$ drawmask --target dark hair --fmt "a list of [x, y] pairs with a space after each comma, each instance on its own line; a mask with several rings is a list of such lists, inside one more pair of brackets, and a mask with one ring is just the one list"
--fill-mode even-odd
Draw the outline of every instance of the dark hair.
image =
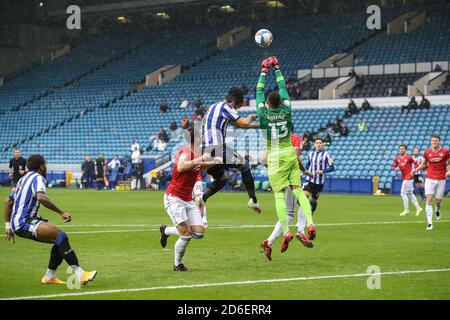
[[268, 94], [267, 99], [271, 108], [278, 108], [280, 105], [281, 101], [281, 97], [278, 91], [273, 91]]
[[440, 140], [441, 140], [440, 136], [435, 134], [434, 134], [430, 137], [432, 138], [436, 138]]
[[234, 105], [240, 106], [243, 104], [243, 100], [244, 100], [242, 89], [238, 87], [231, 87], [225, 99], [228, 102], [233, 102], [236, 104]]
[[13, 151], [20, 151], [20, 148], [19, 147], [15, 147], [14, 146]]
[[314, 143], [315, 142], [319, 140], [323, 142], [323, 139], [319, 137], [317, 137], [314, 139]]
[[401, 144], [400, 143], [399, 148], [402, 147], [403, 147], [407, 150], [408, 149], [406, 145], [405, 144]]
[[45, 159], [42, 155], [36, 154], [29, 156], [26, 163], [27, 167], [30, 171], [37, 171], [40, 167], [41, 165], [45, 164]]

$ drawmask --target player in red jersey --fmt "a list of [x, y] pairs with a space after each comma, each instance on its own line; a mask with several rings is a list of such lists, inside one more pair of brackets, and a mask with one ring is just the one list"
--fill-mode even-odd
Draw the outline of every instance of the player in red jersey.
[[411, 155], [407, 154], [407, 146], [402, 143], [399, 147], [399, 156], [396, 157], [393, 164], [393, 170], [396, 171], [400, 170], [402, 175], [402, 179], [401, 196], [403, 201], [404, 211], [399, 216], [405, 216], [410, 213], [409, 208], [409, 203], [408, 196], [416, 209], [416, 217], [424, 210], [420, 206], [414, 194], [414, 177], [412, 173], [412, 168], [415, 161]]
[[[191, 239], [203, 239], [205, 231], [200, 208], [194, 203], [193, 190], [196, 198], [202, 195], [202, 177], [201, 170], [217, 165], [218, 161], [204, 162], [200, 152], [198, 152], [201, 139], [201, 133], [196, 134], [195, 129], [191, 127], [187, 132], [187, 138], [190, 142], [180, 150], [177, 155], [175, 161], [172, 178], [164, 196], [164, 205], [167, 212], [177, 230], [177, 232], [180, 236], [175, 245], [174, 253], [175, 253], [174, 271], [188, 271], [183, 262], [183, 258], [188, 245]], [[168, 235], [165, 231], [165, 226], [161, 226], [161, 245], [165, 246]]]
[[425, 183], [426, 204], [427, 224], [427, 230], [432, 230], [433, 228], [432, 218], [433, 212], [433, 198], [436, 198], [435, 207], [435, 215], [437, 220], [441, 220], [441, 215], [440, 211], [445, 189], [446, 178], [450, 177], [450, 153], [448, 149], [441, 147], [441, 140], [439, 136], [433, 135], [431, 139], [431, 148], [427, 149], [423, 155], [424, 161], [418, 167], [413, 170], [413, 174], [428, 166]]
[[[278, 220], [271, 234], [267, 240], [262, 241], [261, 246], [267, 259], [270, 261], [272, 260], [271, 254], [272, 250], [272, 246], [276, 239], [277, 239], [283, 234], [281, 224]], [[306, 224], [306, 217], [300, 207], [298, 209], [298, 224], [297, 222], [298, 231], [296, 235], [297, 239], [305, 246], [309, 248], [313, 247], [312, 243], [305, 234], [304, 231]], [[297, 202], [290, 188], [286, 188], [286, 196], [285, 198], [287, 211], [288, 223], [289, 223], [294, 219], [295, 211], [295, 206]], [[300, 169], [303, 173], [307, 171], [304, 167], [300, 158], [303, 148], [303, 138], [295, 134], [291, 134], [291, 141], [296, 153], [298, 160]]]

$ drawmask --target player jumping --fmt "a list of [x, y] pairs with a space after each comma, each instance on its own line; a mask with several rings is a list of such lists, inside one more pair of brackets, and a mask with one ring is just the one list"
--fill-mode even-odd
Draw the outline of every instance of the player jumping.
[[435, 207], [435, 215], [437, 220], [441, 220], [441, 215], [440, 211], [445, 190], [446, 178], [450, 177], [450, 153], [448, 149], [441, 147], [441, 138], [437, 135], [433, 135], [431, 138], [431, 148], [427, 149], [423, 155], [424, 161], [418, 167], [413, 170], [413, 174], [418, 172], [427, 166], [428, 166], [425, 183], [426, 204], [427, 226], [426, 230], [432, 230], [433, 228], [432, 218], [433, 212], [433, 198], [436, 198]]
[[261, 210], [255, 193], [254, 182], [249, 163], [244, 157], [225, 144], [226, 132], [229, 123], [239, 128], [259, 128], [259, 124], [253, 122], [257, 115], [250, 115], [244, 118], [239, 115], [237, 111], [242, 105], [243, 101], [243, 94], [240, 88], [234, 87], [230, 89], [224, 101], [218, 102], [212, 105], [209, 109], [203, 120], [202, 128], [203, 142], [203, 154], [205, 159], [209, 161], [214, 158], [218, 158], [222, 159], [221, 163], [214, 166], [208, 169], [207, 173], [215, 179], [207, 188], [201, 198], [198, 198], [197, 205], [202, 206], [212, 196], [224, 187], [228, 178], [224, 169], [235, 168], [240, 170], [243, 183], [250, 199], [247, 206], [251, 209], [259, 213]]
[[46, 196], [45, 178], [47, 169], [44, 157], [40, 155], [31, 155], [27, 160], [27, 165], [29, 172], [18, 181], [14, 198], [14, 206], [4, 212], [6, 235], [6, 239], [15, 242], [15, 235], [36, 241], [46, 243], [53, 244], [50, 255], [50, 259], [47, 271], [40, 283], [47, 284], [61, 284], [65, 283], [56, 277], [56, 270], [64, 259], [74, 271], [80, 283], [84, 285], [95, 278], [97, 271], [88, 272], [83, 270], [79, 265], [75, 251], [71, 248], [67, 234], [55, 226], [49, 223], [38, 214], [39, 210], [41, 204], [47, 208], [59, 214], [65, 223], [71, 222], [71, 216], [60, 209]]
[[[272, 254], [272, 247], [276, 239], [278, 239], [283, 233], [282, 227], [280, 222], [278, 221], [269, 237], [261, 243], [262, 248], [265, 255], [270, 262], [272, 259], [271, 252]], [[302, 244], [308, 248], [312, 248], [313, 244], [304, 233], [304, 226], [306, 225], [306, 218], [303, 212], [299, 206], [298, 211], [298, 223], [297, 221], [298, 231], [296, 237]], [[297, 201], [292, 192], [291, 188], [286, 188], [285, 196], [287, 212], [288, 224], [294, 219], [295, 212], [295, 208]], [[291, 140], [292, 144], [295, 149], [296, 154], [298, 161], [299, 167], [302, 172], [306, 172], [301, 160], [300, 155], [302, 151], [303, 142], [303, 138], [293, 133], [291, 135]], [[303, 228], [300, 228], [301, 225]], [[292, 130], [293, 132], [293, 125]]]
[[203, 157], [197, 151], [201, 141], [200, 134], [195, 134], [195, 130], [192, 126], [188, 131], [187, 138], [189, 143], [180, 150], [177, 155], [175, 161], [172, 178], [164, 196], [164, 205], [167, 212], [177, 230], [177, 232], [162, 225], [160, 229], [161, 233], [161, 244], [164, 248], [167, 241], [167, 237], [171, 234], [179, 234], [180, 236], [175, 244], [174, 253], [174, 271], [189, 271], [182, 262], [188, 245], [191, 239], [201, 239], [204, 237], [205, 229], [200, 208], [195, 203], [192, 196], [193, 192], [196, 198], [201, 197], [202, 193], [202, 177], [201, 170], [209, 168], [217, 164], [219, 160], [208, 162], [203, 161]]
[[415, 163], [415, 162], [412, 156], [407, 154], [407, 146], [402, 143], [399, 147], [399, 156], [396, 157], [393, 164], [393, 170], [396, 171], [400, 170], [402, 174], [402, 179], [401, 196], [403, 201], [404, 211], [399, 216], [405, 216], [410, 213], [409, 208], [409, 203], [408, 196], [416, 209], [416, 217], [424, 210], [420, 206], [414, 194], [414, 178], [412, 172], [412, 167]]
[[[291, 117], [292, 109], [284, 78], [281, 71], [276, 57], [270, 57], [262, 62], [261, 72], [257, 86], [256, 107], [260, 122], [260, 126], [265, 132], [266, 149], [268, 153], [268, 175], [270, 184], [274, 193], [277, 214], [282, 230], [284, 237], [281, 246], [281, 252], [285, 252], [288, 248], [289, 242], [293, 239], [293, 235], [289, 230], [288, 219], [286, 211], [285, 192], [289, 186], [293, 193], [298, 200], [302, 209], [305, 214], [308, 226], [308, 240], [314, 240], [316, 232], [313, 223], [311, 208], [310, 204], [301, 187], [300, 170], [295, 150], [292, 145], [291, 138], [291, 134], [292, 122]], [[276, 73], [276, 80], [279, 90], [270, 92], [266, 101], [264, 92], [266, 76], [271, 66], [273, 67]]]

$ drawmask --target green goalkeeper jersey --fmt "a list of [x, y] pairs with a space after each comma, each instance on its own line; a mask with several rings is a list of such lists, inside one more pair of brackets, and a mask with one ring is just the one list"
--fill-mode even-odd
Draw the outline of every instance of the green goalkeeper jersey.
[[266, 104], [265, 93], [265, 87], [266, 75], [262, 72], [257, 85], [256, 96], [256, 106], [257, 112], [260, 122], [260, 127], [263, 131], [265, 135], [266, 148], [268, 153], [288, 150], [292, 150], [291, 136], [292, 122], [292, 111], [290, 99], [287, 90], [285, 81], [281, 71], [277, 69], [276, 74], [276, 79], [281, 99], [281, 104], [279, 108], [270, 110]]

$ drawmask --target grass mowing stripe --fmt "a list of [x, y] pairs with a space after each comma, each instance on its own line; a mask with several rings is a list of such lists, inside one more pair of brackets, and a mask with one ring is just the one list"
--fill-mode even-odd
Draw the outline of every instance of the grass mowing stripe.
[[210, 283], [186, 285], [163, 286], [157, 287], [138, 288], [118, 289], [95, 291], [58, 294], [44, 295], [0, 298], [0, 300], [20, 300], [43, 299], [60, 298], [65, 297], [82, 296], [102, 294], [107, 294], [129, 292], [137, 292], [161, 290], [181, 289], [185, 289], [207, 287], [227, 286], [238, 285], [249, 285], [263, 283], [290, 282], [291, 281], [310, 281], [328, 279], [339, 279], [344, 278], [365, 277], [378, 275], [382, 276], [427, 273], [450, 272], [450, 268], [444, 268], [440, 269], [416, 270], [395, 271], [375, 273], [359, 273], [355, 274], [333, 275], [289, 278], [271, 279], [249, 280], [245, 281], [225, 282]]

